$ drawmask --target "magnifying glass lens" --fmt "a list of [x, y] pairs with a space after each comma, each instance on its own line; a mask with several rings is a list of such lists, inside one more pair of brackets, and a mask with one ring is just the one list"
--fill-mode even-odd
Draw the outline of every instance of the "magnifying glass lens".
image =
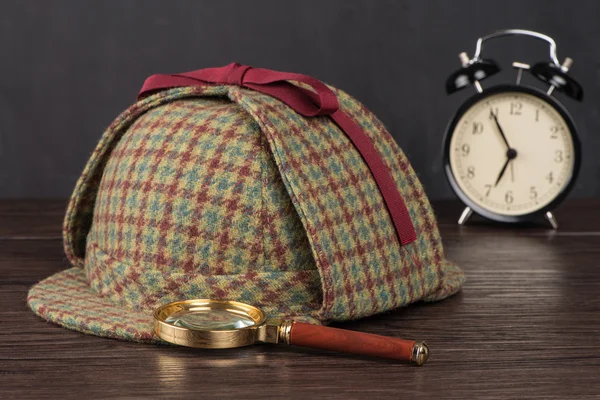
[[200, 330], [222, 331], [227, 330], [239, 329], [256, 325], [256, 321], [246, 315], [242, 315], [230, 309], [216, 309], [208, 307], [197, 307], [178, 311], [171, 314], [165, 319], [165, 321], [176, 326], [189, 329]]

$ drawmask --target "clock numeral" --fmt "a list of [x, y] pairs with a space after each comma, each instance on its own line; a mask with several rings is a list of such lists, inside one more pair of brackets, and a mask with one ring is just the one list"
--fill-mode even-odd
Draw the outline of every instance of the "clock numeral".
[[469, 179], [473, 179], [475, 176], [475, 167], [471, 166], [470, 165], [467, 169], [467, 176]]
[[510, 110], [509, 114], [512, 115], [521, 115], [522, 103], [517, 101], [518, 102], [511, 102], [510, 105]]
[[461, 146], [462, 154], [463, 157], [467, 157], [468, 156], [470, 152], [470, 148], [469, 144], [466, 143]]
[[553, 173], [551, 172], [546, 176], [546, 179], [551, 185], [554, 180]]
[[481, 122], [476, 122], [476, 120], [473, 124], [472, 134], [474, 135], [483, 133], [484, 126], [483, 125]]
[[512, 191], [507, 191], [505, 195], [505, 202], [508, 204], [512, 204], [514, 199], [512, 193]]
[[535, 114], [535, 122], [538, 122], [539, 120], [539, 109], [536, 109]]
[[536, 199], [538, 197], [538, 193], [535, 186], [531, 186], [530, 189], [530, 199]]
[[486, 190], [486, 192], [485, 196], [488, 197], [489, 197], [490, 191], [491, 193], [492, 186], [491, 184], [487, 184], [484, 186]]
[[490, 108], [490, 112], [489, 119], [492, 120], [494, 119], [494, 115], [497, 119], [499, 115], [499, 112], [498, 107], [492, 107], [494, 108]]
[[561, 163], [563, 160], [563, 154], [562, 150], [556, 150], [555, 152], [555, 156], [554, 161], [558, 163]]
[[563, 127], [559, 127], [555, 125], [550, 128], [551, 134], [550, 138], [553, 139], [558, 139], [559, 136], [558, 135], [559, 130], [563, 130], [565, 128]]

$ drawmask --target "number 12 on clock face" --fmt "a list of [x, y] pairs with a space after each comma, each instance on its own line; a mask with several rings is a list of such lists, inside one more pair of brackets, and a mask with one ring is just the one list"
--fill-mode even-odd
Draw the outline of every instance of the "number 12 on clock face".
[[565, 196], [573, 183], [579, 164], [579, 147], [575, 134], [575, 128], [571, 118], [562, 106], [544, 93], [532, 88], [508, 85], [495, 87], [468, 100], [461, 108], [448, 127], [445, 146], [445, 169], [450, 182], [461, 199], [476, 212], [491, 219], [508, 222], [525, 220], [551, 207]]

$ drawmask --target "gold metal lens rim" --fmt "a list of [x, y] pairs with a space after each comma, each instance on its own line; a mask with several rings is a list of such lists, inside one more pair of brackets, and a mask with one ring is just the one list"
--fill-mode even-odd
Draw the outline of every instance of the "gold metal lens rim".
[[[167, 342], [190, 347], [201, 348], [232, 348], [246, 346], [258, 341], [258, 328], [266, 322], [266, 316], [263, 311], [255, 307], [241, 302], [205, 299], [193, 299], [169, 303], [159, 307], [154, 312], [154, 327], [156, 335]], [[230, 330], [199, 330], [176, 326], [166, 321], [167, 317], [175, 312], [193, 309], [198, 307], [208, 307], [212, 309], [224, 309], [241, 313], [255, 321], [254, 326]]]

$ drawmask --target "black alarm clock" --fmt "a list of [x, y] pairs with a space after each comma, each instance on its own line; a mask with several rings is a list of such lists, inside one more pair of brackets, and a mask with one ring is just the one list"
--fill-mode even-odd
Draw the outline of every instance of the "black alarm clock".
[[[517, 223], [531, 221], [543, 215], [555, 230], [558, 226], [552, 211], [567, 195], [574, 185], [581, 162], [581, 151], [575, 124], [565, 107], [551, 95], [556, 90], [571, 98], [580, 101], [583, 97], [582, 87], [566, 73], [573, 63], [569, 57], [562, 64], [557, 61], [555, 41], [550, 37], [534, 31], [513, 29], [498, 31], [478, 39], [474, 57], [470, 59], [465, 52], [459, 55], [463, 67], [447, 78], [446, 93], [451, 94], [471, 85], [478, 92], [463, 103], [448, 125], [444, 141], [444, 167], [450, 185], [466, 206], [458, 221], [462, 226], [474, 212], [489, 219], [506, 223]], [[500, 71], [498, 64], [492, 60], [481, 58], [484, 43], [489, 40], [510, 35], [528, 36], [545, 41], [550, 45], [550, 59], [531, 66], [520, 62], [512, 63], [517, 70], [516, 83], [499, 85], [484, 89], [480, 82]], [[524, 70], [550, 86], [545, 90], [520, 84]]]

